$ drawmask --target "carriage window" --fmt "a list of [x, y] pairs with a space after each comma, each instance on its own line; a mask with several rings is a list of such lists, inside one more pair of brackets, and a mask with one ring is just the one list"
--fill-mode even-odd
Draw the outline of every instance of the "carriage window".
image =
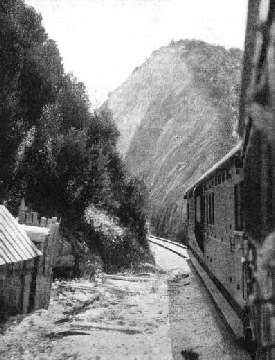
[[209, 194], [208, 197], [208, 206], [207, 210], [208, 218], [208, 224], [211, 224], [211, 218], [210, 214], [211, 204], [211, 194]]
[[214, 192], [213, 192], [208, 195], [208, 223], [212, 225], [214, 224]]
[[238, 231], [242, 231], [244, 227], [243, 224], [243, 209], [242, 198], [243, 182], [240, 182], [234, 186], [234, 190], [235, 208], [235, 230]]
[[211, 209], [212, 205], [210, 204], [212, 203], [211, 196], [211, 192], [208, 196], [208, 214], [209, 224], [211, 224]]
[[227, 170], [227, 180], [231, 179], [232, 177], [230, 170]]
[[241, 158], [237, 157], [235, 160], [235, 167], [238, 168], [242, 168], [243, 166]]
[[205, 199], [205, 210], [206, 218], [206, 222], [207, 226], [209, 224], [209, 220], [208, 207], [208, 201], [209, 197], [208, 194], [206, 194]]
[[212, 199], [211, 204], [212, 204], [211, 215], [211, 223], [214, 224], [214, 191], [211, 195]]
[[197, 198], [196, 196], [196, 220], [197, 222], [201, 222], [201, 200], [199, 195]]

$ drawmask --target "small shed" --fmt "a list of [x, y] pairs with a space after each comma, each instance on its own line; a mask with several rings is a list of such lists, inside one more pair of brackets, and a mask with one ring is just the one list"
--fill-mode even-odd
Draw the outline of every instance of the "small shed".
[[32, 311], [35, 307], [36, 285], [39, 260], [42, 256], [42, 252], [35, 246], [26, 233], [20, 226], [4, 205], [0, 205], [0, 321], [6, 319], [9, 315], [22, 314]]
[[[59, 223], [57, 217], [48, 218], [39, 216], [37, 212], [31, 210], [25, 203], [24, 199], [22, 199], [21, 204], [18, 210], [18, 221], [21, 226], [26, 232], [38, 249], [42, 251], [43, 255], [40, 261], [39, 272], [39, 281], [38, 288], [41, 287], [41, 290], [52, 287], [51, 286], [52, 277], [66, 277], [72, 275], [75, 263], [75, 258], [74, 258], [71, 245], [63, 238], [60, 236], [59, 227]], [[49, 294], [42, 294], [39, 289], [37, 293], [41, 293], [41, 301], [39, 302], [47, 301]]]
[[41, 226], [29, 225], [20, 225], [24, 230], [35, 245], [42, 253], [42, 255], [38, 261], [36, 286], [35, 293], [36, 291], [34, 306], [34, 310], [41, 308], [46, 308], [49, 306], [53, 276], [53, 268], [55, 261], [57, 251], [56, 248], [58, 244], [59, 240], [59, 223], [53, 223], [51, 222], [48, 227]]

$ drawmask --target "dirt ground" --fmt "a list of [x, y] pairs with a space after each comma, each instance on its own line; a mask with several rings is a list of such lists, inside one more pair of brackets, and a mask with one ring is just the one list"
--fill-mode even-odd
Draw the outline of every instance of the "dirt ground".
[[[40, 310], [26, 317], [19, 323], [13, 323], [16, 319], [11, 320], [5, 333], [1, 337], [0, 359], [137, 359], [172, 359], [170, 342], [168, 334], [169, 329], [167, 284], [165, 275], [148, 274], [139, 281], [131, 281], [107, 279], [101, 284], [80, 282], [72, 284], [71, 289], [55, 282], [50, 306], [48, 310]], [[77, 287], [89, 288], [89, 291]]]
[[180, 360], [184, 359], [189, 360], [195, 359], [212, 360], [247, 360], [251, 359], [249, 355], [241, 346], [230, 330], [221, 318], [203, 285], [193, 270], [190, 274], [188, 286], [184, 279], [176, 283], [172, 282], [168, 282], [169, 306], [170, 335], [172, 352], [174, 360]]
[[40, 310], [21, 319], [13, 317], [0, 333], [0, 359], [24, 360], [35, 359], [60, 360], [64, 359], [119, 360], [145, 360], [149, 359], [164, 360], [194, 360], [198, 359], [221, 360], [246, 360], [251, 359], [246, 351], [241, 348], [221, 319], [207, 292], [187, 260], [154, 244], [152, 248], [159, 271], [139, 275], [121, 274], [97, 277], [94, 281], [80, 280], [73, 282], [54, 282], [49, 310]]

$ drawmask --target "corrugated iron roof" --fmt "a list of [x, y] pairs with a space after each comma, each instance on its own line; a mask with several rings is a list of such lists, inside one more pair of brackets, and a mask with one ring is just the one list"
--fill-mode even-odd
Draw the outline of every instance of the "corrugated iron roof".
[[43, 254], [36, 247], [32, 242], [25, 232], [20, 226], [15, 219], [3, 205], [0, 205], [0, 265], [17, 262], [27, 260], [33, 258], [37, 256], [41, 256]]

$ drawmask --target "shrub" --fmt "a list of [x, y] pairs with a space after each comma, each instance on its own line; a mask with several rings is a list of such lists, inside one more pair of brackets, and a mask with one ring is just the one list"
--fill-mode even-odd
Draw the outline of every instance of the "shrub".
[[122, 227], [118, 218], [112, 216], [105, 211], [97, 209], [93, 204], [85, 210], [85, 221], [90, 227], [90, 232], [91, 240], [90, 246], [96, 245], [104, 265], [103, 266], [105, 271], [110, 272], [137, 267], [140, 262], [153, 262], [153, 258], [149, 250], [149, 247], [143, 247], [140, 243], [136, 234], [128, 228]]

